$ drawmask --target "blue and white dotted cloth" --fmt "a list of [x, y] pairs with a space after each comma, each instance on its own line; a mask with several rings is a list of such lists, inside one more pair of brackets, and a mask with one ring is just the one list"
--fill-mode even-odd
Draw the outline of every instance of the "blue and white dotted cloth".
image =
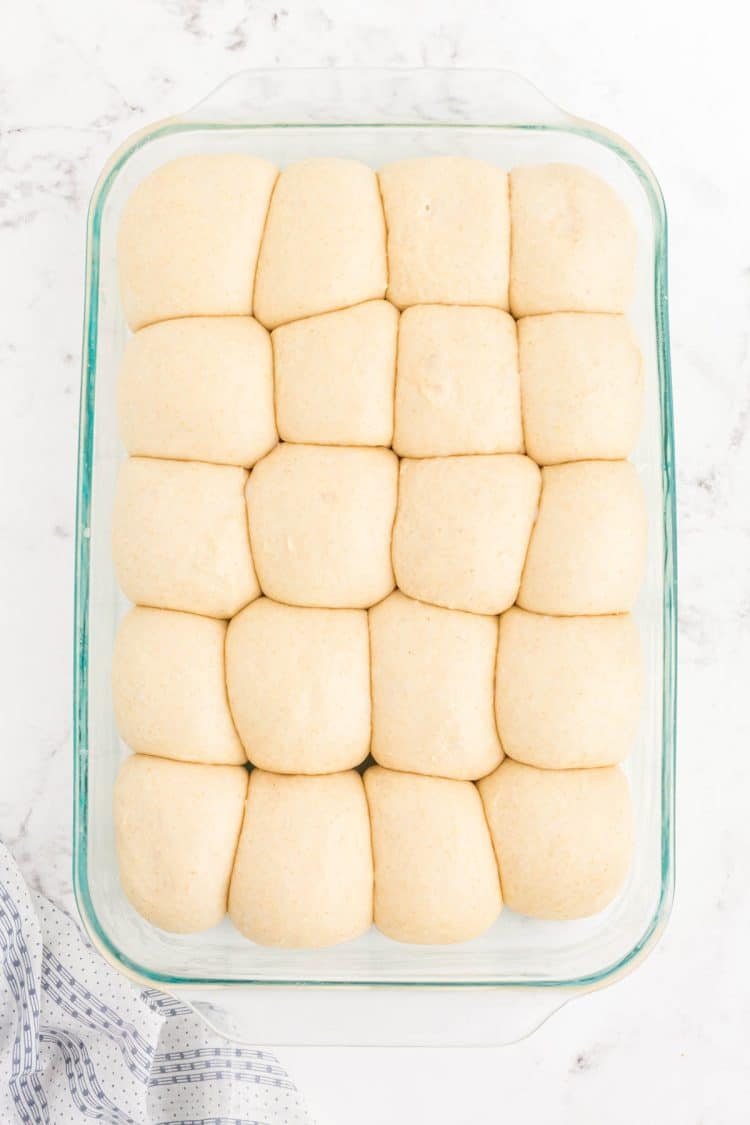
[[212, 1034], [202, 1020], [185, 1004], [152, 988], [139, 991], [98, 955], [72, 917], [29, 889], [8, 850], [0, 844], [0, 1117], [1, 1125], [77, 1125], [91, 1119], [110, 1125], [314, 1125], [288, 1075], [270, 1052], [235, 1046]]

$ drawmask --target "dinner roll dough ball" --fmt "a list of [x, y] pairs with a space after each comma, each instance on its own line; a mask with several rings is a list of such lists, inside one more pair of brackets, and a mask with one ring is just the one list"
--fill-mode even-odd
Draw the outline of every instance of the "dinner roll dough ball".
[[370, 667], [367, 613], [363, 610], [304, 608], [287, 606], [262, 598], [247, 607], [230, 622], [227, 640], [227, 684], [232, 712], [249, 759], [257, 766], [280, 773], [328, 773], [356, 766], [368, 755], [370, 738]]
[[274, 190], [260, 252], [254, 302], [255, 316], [270, 329], [290, 321], [385, 296], [387, 277], [384, 219], [376, 175], [371, 168], [352, 159], [322, 158], [294, 163], [280, 174]]
[[401, 461], [398, 509], [393, 534], [393, 563], [398, 586], [409, 596], [441, 606], [484, 614], [499, 614], [515, 601], [539, 497], [540, 471], [530, 459], [517, 455], [488, 455]]
[[635, 230], [627, 208], [607, 183], [584, 168], [565, 164], [518, 167], [510, 173], [512, 244], [510, 274], [510, 308], [515, 318], [547, 312], [622, 312], [627, 308], [633, 293], [636, 243]]
[[248, 774], [244, 766], [193, 764], [137, 754], [127, 759], [120, 769], [114, 792], [114, 817], [120, 880], [126, 897], [142, 917], [163, 930], [181, 933], [199, 932], [217, 925], [225, 915], [231, 872], [241, 826]]
[[281, 438], [289, 442], [340, 445], [390, 445], [393, 432], [393, 405], [398, 319], [397, 310], [387, 301], [371, 301], [350, 308], [305, 319], [276, 328], [272, 335], [275, 367], [277, 417]]
[[121, 622], [115, 642], [113, 658], [113, 698], [115, 717], [120, 734], [131, 749], [140, 753], [188, 761], [236, 764], [245, 763], [245, 754], [230, 715], [226, 689], [224, 649], [226, 634], [226, 622], [193, 614], [135, 606]]
[[630, 615], [587, 617], [549, 617], [512, 608], [501, 617], [495, 694], [498, 729], [505, 754], [529, 765], [555, 769], [604, 766], [619, 763], [631, 749], [639, 722], [643, 682], [643, 662], [638, 628]]
[[508, 757], [493, 774], [478, 783], [497, 858], [504, 902], [513, 911], [540, 919], [561, 920], [595, 915], [612, 901], [622, 887], [631, 864], [633, 848], [633, 822], [629, 786], [619, 767], [576, 770], [541, 770], [515, 762]]
[[502, 757], [492, 706], [497, 638], [497, 619], [415, 602], [396, 591], [370, 611], [373, 709], [372, 753], [377, 762], [394, 769], [459, 779], [476, 779], [496, 768]]
[[507, 173], [483, 161], [455, 156], [404, 159], [385, 166], [379, 174], [388, 231], [389, 299], [399, 307], [429, 303], [494, 306], [507, 310], [510, 229]]
[[246, 491], [253, 554], [262, 591], [274, 600], [291, 604], [337, 608], [366, 608], [385, 597], [394, 587], [390, 556], [390, 541], [397, 496], [398, 460], [390, 450], [379, 449], [334, 448], [284, 444], [277, 447], [253, 469]]
[[277, 169], [263, 159], [244, 153], [183, 156], [162, 166], [140, 183], [125, 204], [117, 241], [120, 290], [126, 318], [133, 331], [155, 321], [195, 315], [249, 315], [252, 311], [253, 284], [261, 238]]
[[355, 771], [318, 776], [281, 776], [256, 770], [251, 773], [244, 822], [236, 857], [229, 898], [229, 914], [235, 926], [248, 938], [263, 945], [290, 948], [324, 947], [361, 936], [372, 923], [373, 881], [369, 818], [362, 780]]
[[249, 467], [272, 448], [277, 439], [274, 411], [272, 355], [269, 333], [256, 321], [247, 317], [194, 317], [154, 324], [134, 334], [126, 344], [117, 390], [117, 406], [121, 440], [130, 454], [166, 458], [224, 463]]
[[525, 436], [527, 453], [541, 465], [586, 459], [615, 459], [627, 457], [635, 444], [642, 421], [644, 388], [641, 356], [628, 321], [622, 315], [562, 313], [524, 318], [517, 322]]
[[542, 492], [538, 518], [531, 537], [518, 599], [519, 606], [534, 612], [559, 615], [613, 614], [630, 611], [636, 601], [643, 575], [646, 544], [646, 516], [643, 492], [635, 467], [628, 461], [587, 461], [547, 467], [542, 470]]
[[155, 607], [183, 610], [213, 617], [228, 618], [259, 595], [259, 590], [251, 558], [243, 493], [248, 474], [243, 468], [145, 458], [129, 458], [120, 468], [114, 503], [112, 541], [113, 560], [119, 585], [131, 601]]
[[375, 882], [374, 918], [376, 926], [387, 936], [399, 941], [426, 944], [445, 944], [468, 940], [481, 934], [496, 920], [502, 905], [498, 875], [488, 829], [477, 789], [472, 782], [399, 773], [375, 765], [365, 773], [365, 787], [371, 816]]
[[513, 318], [498, 309], [430, 305], [406, 309], [400, 320], [393, 449], [401, 456], [422, 457], [441, 455], [523, 451], [523, 442], [516, 334]]

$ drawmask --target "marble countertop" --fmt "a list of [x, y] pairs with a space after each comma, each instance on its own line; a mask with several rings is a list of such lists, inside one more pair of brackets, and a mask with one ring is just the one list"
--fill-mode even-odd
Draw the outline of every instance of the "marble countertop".
[[745, 964], [750, 927], [748, 782], [750, 639], [750, 163], [746, 142], [746, 39], [730, 0], [712, 4], [710, 30], [701, 8], [644, 3], [508, 3], [384, 0], [371, 12], [342, 0], [253, 0], [69, 0], [6, 0], [0, 46], [0, 388], [2, 616], [0, 640], [3, 692], [0, 768], [0, 830], [32, 885], [57, 901], [72, 906], [70, 871], [71, 751], [70, 721], [74, 489], [86, 206], [105, 157], [130, 132], [192, 104], [234, 70], [263, 65], [417, 65], [506, 66], [523, 73], [562, 106], [622, 133], [650, 160], [666, 194], [671, 234], [671, 302], [680, 524], [680, 662], [677, 898], [667, 935], [647, 961], [624, 982], [567, 1006], [529, 1039], [511, 1048], [450, 1051], [285, 1051], [282, 1056], [321, 1118], [333, 1124], [422, 1121], [484, 1125], [503, 1119], [567, 1125], [733, 1125], [747, 1120], [750, 1085], [746, 1040], [750, 995]]

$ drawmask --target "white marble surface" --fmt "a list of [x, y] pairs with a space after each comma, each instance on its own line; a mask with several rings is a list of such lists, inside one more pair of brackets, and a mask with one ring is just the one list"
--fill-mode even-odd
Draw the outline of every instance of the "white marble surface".
[[72, 535], [86, 204], [107, 153], [131, 131], [193, 103], [228, 74], [245, 66], [345, 64], [501, 65], [523, 72], [561, 105], [625, 134], [650, 160], [664, 188], [671, 222], [671, 305], [677, 425], [681, 585], [678, 826], [678, 890], [672, 921], [661, 946], [628, 980], [565, 1008], [530, 1039], [511, 1048], [455, 1051], [288, 1051], [285, 1058], [323, 1120], [338, 1125], [423, 1121], [468, 1125], [523, 1119], [542, 1125], [737, 1125], [750, 1119], [748, 936], [750, 929], [749, 715], [750, 623], [750, 151], [747, 145], [746, 27], [738, 23], [737, 4], [717, 0], [707, 14], [696, 5], [571, 3], [384, 0], [373, 10], [341, 0], [320, 1], [84, 0], [5, 0], [0, 27], [0, 442], [2, 749], [0, 753], [0, 829], [33, 885], [70, 906]]

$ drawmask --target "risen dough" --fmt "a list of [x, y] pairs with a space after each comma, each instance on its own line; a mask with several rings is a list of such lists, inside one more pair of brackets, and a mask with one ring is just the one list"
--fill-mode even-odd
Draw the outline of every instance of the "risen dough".
[[372, 169], [354, 160], [328, 158], [300, 161], [283, 171], [276, 182], [260, 251], [254, 301], [256, 318], [270, 328], [290, 321], [385, 296], [387, 277], [384, 220], [376, 176]]
[[121, 767], [114, 791], [114, 816], [120, 879], [127, 898], [145, 919], [164, 930], [185, 933], [201, 931], [217, 925], [225, 915], [230, 877], [241, 824], [248, 774], [243, 766], [191, 764], [137, 754], [127, 759]]
[[619, 767], [576, 770], [541, 770], [506, 759], [494, 773], [478, 783], [498, 862], [504, 902], [510, 908], [522, 914], [542, 919], [570, 919], [596, 914], [614, 898], [623, 885], [631, 863], [633, 844], [633, 826], [629, 786]]
[[245, 755], [230, 715], [225, 682], [224, 646], [226, 635], [226, 622], [192, 614], [135, 606], [122, 621], [116, 639], [113, 658], [113, 703], [118, 729], [127, 746], [140, 753], [196, 762], [239, 764], [245, 762]]
[[116, 393], [120, 435], [129, 454], [250, 466], [267, 452], [277, 441], [274, 414], [272, 355], [269, 335], [259, 323], [248, 317], [193, 317], [150, 325], [131, 337], [126, 346]]
[[349, 940], [362, 934], [372, 923], [373, 878], [369, 820], [362, 780], [355, 771], [321, 776], [281, 776], [256, 770], [251, 773], [244, 822], [236, 857], [229, 898], [229, 914], [236, 927], [248, 938], [263, 945], [291, 948], [321, 947]]
[[155, 607], [177, 609], [214, 617], [230, 617], [259, 594], [250, 551], [243, 491], [248, 474], [243, 468], [142, 458], [129, 458], [120, 468], [113, 510], [113, 558], [119, 584], [130, 601]]
[[493, 165], [464, 157], [441, 156], [400, 160], [384, 167], [379, 174], [388, 231], [388, 298], [399, 307], [430, 303], [495, 306], [507, 310], [510, 228], [507, 174]]
[[391, 451], [382, 449], [335, 448], [281, 444], [253, 468], [247, 488], [247, 497], [251, 542], [261, 588], [267, 596], [285, 603], [333, 608], [364, 608], [382, 599], [394, 586], [390, 555], [390, 538], [397, 497], [398, 460]]
[[523, 450], [519, 377], [515, 325], [511, 316], [497, 309], [432, 305], [407, 308], [400, 320], [393, 449], [401, 456], [420, 457], [456, 454], [518, 452]]
[[484, 932], [497, 919], [502, 903], [498, 876], [488, 829], [477, 790], [471, 782], [400, 773], [374, 766], [366, 771], [365, 784], [372, 825], [375, 884], [374, 924], [386, 935], [398, 941], [428, 944], [444, 944], [468, 940]]
[[629, 324], [622, 315], [561, 313], [524, 318], [518, 322], [518, 335], [525, 437], [528, 454], [541, 465], [585, 459], [615, 459], [627, 457], [636, 442], [643, 415], [643, 377], [641, 357]]
[[635, 467], [627, 461], [587, 461], [547, 467], [542, 470], [542, 493], [538, 518], [531, 539], [518, 598], [520, 607], [539, 613], [563, 615], [615, 614], [632, 610], [642, 581], [646, 543], [646, 520], [644, 496]]
[[633, 293], [636, 240], [634, 228], [628, 210], [608, 184], [582, 167], [564, 164], [518, 167], [510, 173], [512, 240], [510, 276], [510, 308], [515, 317], [552, 312], [622, 312], [627, 308]]
[[370, 675], [367, 613], [363, 610], [302, 608], [283, 605], [261, 598], [247, 607], [230, 623], [227, 639], [227, 683], [232, 711], [249, 759], [257, 766], [280, 773], [327, 773], [354, 767], [368, 755], [370, 736]]
[[505, 753], [517, 760], [535, 766], [555, 769], [612, 765], [622, 760], [631, 749], [639, 719], [643, 680], [643, 665], [639, 633], [631, 615], [588, 617], [549, 617], [512, 608], [501, 617], [495, 693], [498, 729]]
[[398, 312], [388, 301], [371, 301], [350, 308], [306, 319], [279, 327], [273, 333], [277, 417], [281, 437], [289, 442], [342, 445], [390, 445], [393, 432], [393, 406]]
[[488, 455], [401, 461], [398, 510], [393, 535], [393, 563], [398, 586], [410, 596], [442, 606], [485, 614], [499, 614], [515, 601], [538, 500], [540, 481], [539, 469], [530, 459], [517, 455]]
[[128, 323], [133, 331], [155, 321], [195, 315], [249, 315], [252, 311], [253, 282], [261, 237], [277, 169], [261, 158], [239, 153], [184, 156], [163, 165], [139, 184], [126, 203], [118, 235], [117, 250], [121, 296]]
[[476, 779], [497, 767], [502, 755], [495, 725], [492, 703], [497, 639], [497, 619], [433, 606], [411, 600], [397, 591], [370, 611], [373, 711], [372, 754], [378, 763], [395, 769], [459, 779]]

